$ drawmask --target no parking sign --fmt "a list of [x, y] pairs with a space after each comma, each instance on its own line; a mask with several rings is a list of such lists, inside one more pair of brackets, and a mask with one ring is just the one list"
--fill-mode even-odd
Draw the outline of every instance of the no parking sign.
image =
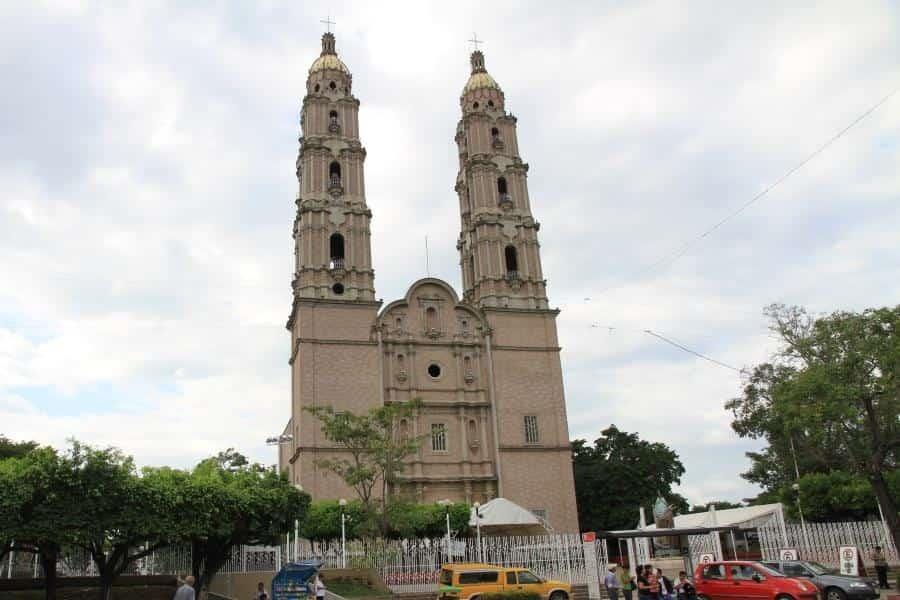
[[858, 549], [854, 546], [843, 546], [839, 548], [839, 555], [840, 571], [841, 575], [857, 576], [859, 575], [858, 562]]
[[782, 561], [797, 561], [799, 558], [799, 554], [796, 548], [784, 548], [779, 551], [779, 559]]
[[700, 564], [706, 564], [710, 563], [715, 562], [715, 555], [711, 553], [705, 553], [700, 555], [699, 560]]

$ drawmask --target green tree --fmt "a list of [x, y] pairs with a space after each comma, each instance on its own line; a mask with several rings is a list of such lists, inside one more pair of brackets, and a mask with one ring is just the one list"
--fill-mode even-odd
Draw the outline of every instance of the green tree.
[[900, 307], [869, 309], [860, 313], [838, 312], [818, 318], [809, 315], [802, 308], [773, 305], [766, 309], [774, 332], [781, 338], [782, 348], [770, 361], [755, 368], [740, 397], [729, 401], [726, 406], [734, 414], [733, 427], [740, 436], [767, 440], [768, 448], [758, 456], [750, 456], [754, 463], [750, 473], [754, 477], [766, 475], [768, 484], [783, 488], [792, 468], [803, 473], [826, 473], [834, 469], [863, 475], [868, 481], [883, 512], [895, 544], [900, 548], [900, 520], [897, 503], [891, 494], [885, 474], [897, 470], [900, 450]]
[[80, 530], [80, 523], [77, 517], [77, 507], [73, 510], [69, 503], [73, 486], [72, 471], [52, 448], [33, 449], [20, 457], [0, 460], [0, 537], [3, 547], [0, 557], [11, 551], [28, 552], [38, 555], [44, 574], [45, 599], [52, 600], [56, 598], [56, 566], [61, 547], [76, 542]]
[[718, 510], [737, 508], [744, 506], [742, 503], [734, 503], [727, 501], [714, 501], [704, 504], [690, 506], [689, 514], [707, 512], [712, 505], [717, 511]]
[[37, 443], [33, 441], [14, 442], [0, 433], [0, 460], [8, 458], [22, 457], [32, 450], [38, 447]]
[[79, 532], [78, 544], [90, 554], [99, 574], [102, 600], [109, 600], [113, 583], [132, 563], [175, 541], [183, 526], [175, 491], [161, 480], [151, 474], [145, 477], [138, 477], [132, 458], [113, 448], [95, 448], [74, 442], [64, 457], [73, 477], [73, 491], [67, 500], [74, 513]]
[[[421, 438], [416, 438], [398, 430], [400, 421], [409, 418], [421, 404], [417, 401], [402, 403], [395, 403], [373, 408], [366, 413], [359, 415], [348, 412], [336, 412], [331, 406], [305, 408], [322, 423], [322, 430], [328, 440], [346, 450], [347, 458], [318, 459], [315, 463], [317, 467], [335, 473], [354, 489], [364, 506], [369, 510], [376, 490], [380, 487], [381, 509], [382, 518], [386, 517], [390, 493], [397, 485], [399, 476], [405, 468], [405, 459], [417, 451]], [[386, 533], [387, 523], [382, 519], [381, 526], [382, 532]]]
[[275, 468], [250, 463], [241, 455], [232, 451], [201, 462], [193, 471], [185, 487], [187, 512], [195, 522], [183, 529], [183, 537], [190, 542], [192, 549], [192, 572], [195, 578], [195, 589], [201, 591], [232, 555], [234, 548], [243, 545], [278, 545], [283, 535], [293, 530], [297, 521], [304, 521], [309, 505], [309, 496], [295, 487]]
[[[637, 507], [650, 508], [659, 495], [671, 502], [676, 497], [671, 490], [671, 486], [678, 483], [685, 470], [677, 454], [663, 443], [653, 443], [639, 439], [638, 434], [623, 432], [611, 424], [591, 446], [584, 440], [572, 441], [574, 475], [579, 519], [582, 529], [599, 531], [633, 527], [637, 523]], [[679, 509], [686, 509], [688, 503], [676, 501]]]

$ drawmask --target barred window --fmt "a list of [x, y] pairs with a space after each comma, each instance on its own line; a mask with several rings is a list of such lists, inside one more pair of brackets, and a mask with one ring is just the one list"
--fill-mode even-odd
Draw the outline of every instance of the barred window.
[[447, 452], [447, 437], [445, 424], [441, 423], [436, 423], [431, 425], [431, 432], [432, 450], [435, 452]]
[[528, 444], [535, 444], [539, 443], [539, 432], [537, 419], [537, 415], [524, 415], [524, 422], [525, 442]]

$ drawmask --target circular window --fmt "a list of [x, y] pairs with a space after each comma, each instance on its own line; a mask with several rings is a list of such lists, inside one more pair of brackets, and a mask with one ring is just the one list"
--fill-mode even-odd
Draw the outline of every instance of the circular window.
[[494, 103], [493, 100], [489, 100], [488, 102], [488, 106], [490, 107], [494, 107]]
[[329, 87], [331, 90], [335, 90], [336, 89], [336, 85], [334, 81], [332, 81], [331, 83], [330, 81]]
[[439, 378], [441, 374], [441, 368], [437, 363], [432, 363], [427, 367], [427, 371], [430, 377], [435, 378]]
[[339, 283], [335, 283], [332, 288], [333, 292], [338, 295], [342, 295], [344, 292], [344, 288], [343, 284]]
[[473, 105], [474, 110], [479, 108], [479, 104], [480, 103], [476, 102]]

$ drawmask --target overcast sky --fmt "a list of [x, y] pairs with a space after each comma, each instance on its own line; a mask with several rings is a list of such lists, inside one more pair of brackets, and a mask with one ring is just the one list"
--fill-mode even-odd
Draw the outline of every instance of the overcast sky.
[[142, 464], [189, 465], [230, 445], [269, 463], [276, 457], [264, 438], [280, 432], [289, 416], [289, 314], [298, 118], [307, 68], [320, 51], [321, 20], [330, 12], [336, 23], [338, 53], [352, 71], [359, 100], [378, 296], [389, 302], [425, 273], [424, 236], [429, 238], [431, 273], [459, 287], [455, 132], [473, 28], [484, 41], [487, 68], [505, 90], [508, 109], [518, 117], [520, 149], [526, 163], [552, 306], [557, 305], [571, 436], [593, 439], [610, 423], [675, 448], [688, 469], [680, 489], [691, 501], [736, 500], [756, 493], [738, 474], [749, 467], [743, 453], [759, 445], [736, 438], [722, 404], [740, 392], [741, 375], [673, 348], [642, 332], [650, 329], [733, 366], [753, 366], [776, 350], [761, 309], [771, 302], [800, 304], [819, 312], [898, 303], [900, 289], [900, 93], [797, 174], [668, 265], [647, 269], [760, 192], [900, 84], [900, 8], [892, 2], [409, 2], [256, 2], [96, 4], [5, 2], [0, 8], [0, 434], [63, 446], [67, 437], [122, 447]]

